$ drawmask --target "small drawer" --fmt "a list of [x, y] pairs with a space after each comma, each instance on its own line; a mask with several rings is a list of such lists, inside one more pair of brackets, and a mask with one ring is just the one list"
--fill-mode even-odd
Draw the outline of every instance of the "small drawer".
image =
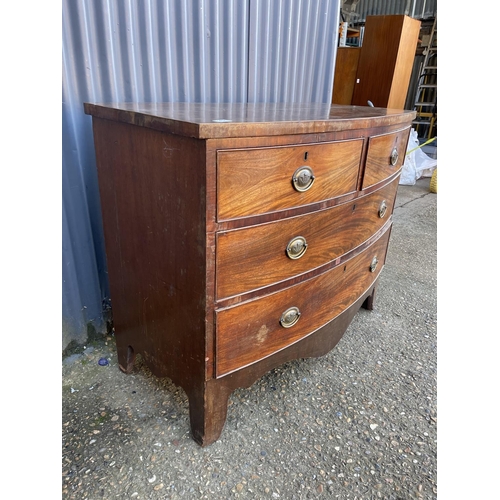
[[397, 172], [403, 165], [405, 157], [410, 128], [395, 132], [371, 137], [369, 140], [365, 168], [362, 185], [363, 190], [383, 180]]
[[391, 215], [399, 179], [394, 181], [375, 192], [347, 203], [317, 212], [260, 225], [218, 233], [216, 243], [216, 293], [217, 299], [229, 297], [280, 282], [328, 263], [362, 244], [385, 224]]
[[362, 139], [283, 147], [217, 151], [217, 217], [219, 221], [283, 210], [332, 198], [355, 191], [363, 143]]
[[220, 377], [265, 358], [300, 340], [331, 321], [356, 301], [373, 283], [384, 264], [390, 229], [390, 225], [380, 238], [355, 257], [336, 267], [316, 277], [273, 294], [239, 305], [222, 310], [216, 311], [216, 376]]

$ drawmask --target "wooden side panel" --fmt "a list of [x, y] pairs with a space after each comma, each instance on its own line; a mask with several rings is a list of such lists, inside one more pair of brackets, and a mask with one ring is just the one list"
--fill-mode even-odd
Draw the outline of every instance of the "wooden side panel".
[[399, 46], [391, 88], [389, 99], [387, 103], [387, 108], [404, 109], [413, 67], [420, 31], [421, 21], [405, 16], [403, 22]]
[[151, 370], [159, 376], [168, 376], [184, 387], [189, 386], [191, 378], [204, 379], [205, 355], [206, 272], [205, 197], [205, 150], [203, 141], [173, 135], [137, 126], [94, 118], [93, 122], [112, 307], [119, 361], [122, 366], [126, 363], [129, 347], [136, 353], [141, 353]]
[[[339, 257], [362, 244], [385, 224], [392, 212], [394, 199], [399, 180], [397, 177], [393, 182], [371, 194], [332, 208], [313, 213], [266, 224], [230, 231], [218, 233], [216, 253], [217, 283], [217, 299], [235, 295], [276, 283], [321, 266]], [[288, 243], [298, 236], [305, 238], [307, 245], [305, 253], [299, 259], [292, 259], [285, 254]], [[378, 214], [383, 201], [386, 207], [383, 219]]]
[[352, 101], [352, 105], [367, 106], [367, 100], [371, 101], [375, 107], [399, 109], [403, 110], [414, 60], [420, 25], [420, 21], [412, 19], [403, 15], [384, 15], [380, 16], [366, 16], [365, 31], [356, 78], [360, 82], [355, 84]]
[[332, 99], [332, 104], [346, 105], [350, 105], [351, 103], [354, 90], [361, 47], [339, 47], [337, 50]]
[[[397, 132], [375, 136], [369, 138], [367, 155], [362, 185], [363, 190], [383, 180], [397, 172], [402, 167], [405, 157], [410, 128], [405, 129]], [[391, 162], [391, 156], [395, 150], [397, 155], [397, 160], [394, 165]]]
[[[264, 148], [224, 151], [218, 151], [217, 177], [218, 221], [276, 211], [312, 203], [355, 191], [363, 140], [354, 140], [286, 147]], [[310, 189], [304, 192], [295, 191], [292, 182], [292, 178], [297, 169], [304, 166], [310, 166], [315, 177], [314, 183]]]
[[357, 74], [356, 78], [358, 82], [355, 86], [352, 101], [352, 105], [366, 106], [369, 99], [375, 107], [387, 107], [391, 89], [394, 70], [397, 58], [403, 16], [367, 16], [365, 26], [362, 50], [360, 55]]
[[[363, 252], [345, 263], [317, 277], [268, 296], [218, 312], [216, 316], [216, 373], [219, 377], [264, 358], [302, 339], [335, 318], [356, 301], [371, 286], [384, 265], [390, 225], [384, 234]], [[301, 314], [299, 321], [290, 328], [285, 328], [280, 325], [280, 317], [289, 307], [297, 307]], [[378, 258], [378, 264], [374, 272], [369, 271], [374, 256]]]

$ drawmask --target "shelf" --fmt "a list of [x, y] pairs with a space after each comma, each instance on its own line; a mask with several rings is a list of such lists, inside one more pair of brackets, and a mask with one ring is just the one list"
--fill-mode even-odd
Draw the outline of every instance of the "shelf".
[[[349, 38], [356, 38], [360, 36], [360, 30], [348, 27], [346, 37]], [[339, 25], [339, 29], [338, 33], [340, 36], [341, 32], [341, 25]]]

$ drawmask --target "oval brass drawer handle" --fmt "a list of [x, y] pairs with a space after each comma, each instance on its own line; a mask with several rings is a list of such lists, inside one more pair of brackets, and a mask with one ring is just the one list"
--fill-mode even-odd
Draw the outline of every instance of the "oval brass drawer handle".
[[380, 205], [378, 215], [379, 213], [379, 217], [382, 218], [384, 217], [387, 211], [387, 207], [386, 200], [383, 200]]
[[375, 272], [376, 269], [378, 264], [378, 260], [376, 256], [372, 259], [372, 261], [370, 265], [370, 272]]
[[289, 328], [293, 326], [297, 323], [300, 318], [301, 314], [297, 307], [291, 307], [282, 313], [280, 320], [281, 326], [285, 328]]
[[392, 166], [395, 166], [397, 163], [399, 156], [398, 152], [396, 148], [394, 148], [391, 154], [390, 158], [390, 162]]
[[302, 166], [297, 169], [292, 176], [292, 180], [293, 186], [297, 191], [302, 192], [306, 191], [311, 188], [314, 182], [315, 177], [311, 168], [307, 166]]
[[305, 253], [307, 249], [307, 243], [305, 238], [301, 236], [298, 236], [290, 240], [286, 248], [286, 253], [289, 258], [295, 260], [301, 258]]

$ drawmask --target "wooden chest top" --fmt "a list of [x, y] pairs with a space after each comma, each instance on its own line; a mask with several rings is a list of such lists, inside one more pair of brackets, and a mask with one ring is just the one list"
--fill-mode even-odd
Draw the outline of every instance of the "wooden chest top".
[[221, 103], [217, 104], [176, 102], [178, 103], [118, 103], [100, 104], [84, 103], [85, 113], [97, 117], [151, 128], [180, 135], [203, 139], [268, 136], [277, 135], [317, 133], [402, 124], [408, 124], [408, 116], [415, 112], [360, 106], [351, 106], [324, 104], [244, 103]]

